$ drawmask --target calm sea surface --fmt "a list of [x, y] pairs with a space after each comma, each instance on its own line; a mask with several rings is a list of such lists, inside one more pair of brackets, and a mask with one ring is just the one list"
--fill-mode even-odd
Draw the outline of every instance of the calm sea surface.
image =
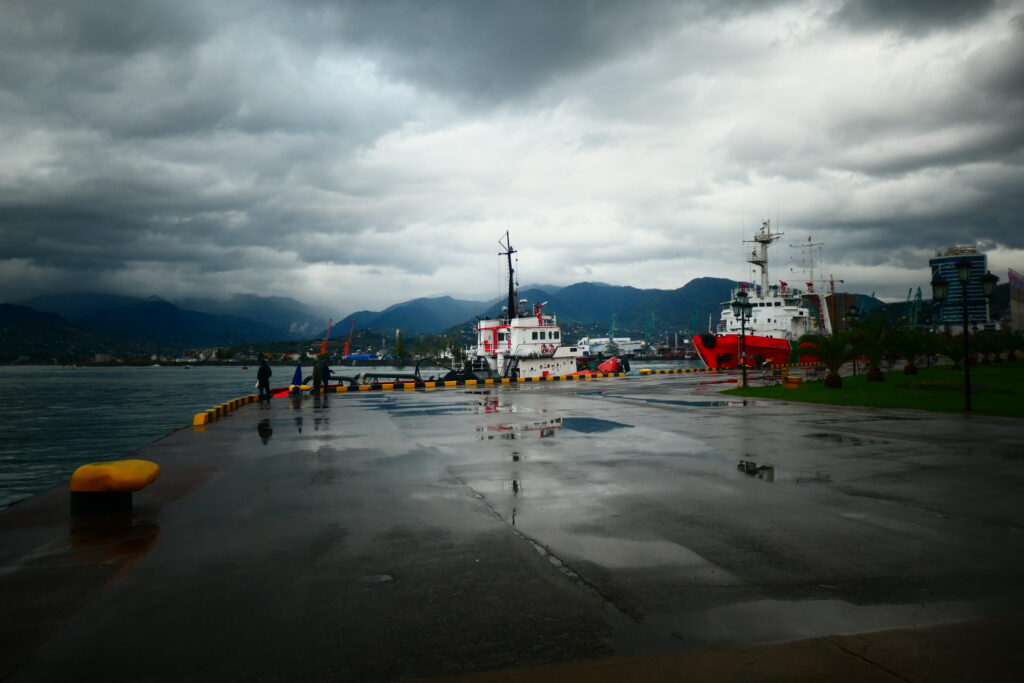
[[[77, 466], [99, 460], [122, 459], [176, 429], [191, 424], [194, 414], [224, 401], [255, 392], [255, 367], [245, 371], [238, 367], [182, 367], [68, 368], [45, 366], [0, 367], [0, 491], [0, 509], [29, 496], [66, 483]], [[274, 379], [286, 385], [291, 377], [291, 367], [274, 367]]]
[[[0, 510], [24, 498], [66, 483], [79, 465], [102, 460], [122, 459], [179, 428], [191, 425], [194, 414], [225, 401], [255, 392], [256, 368], [226, 367], [185, 367], [67, 368], [47, 366], [0, 366], [0, 479]], [[695, 367], [700, 361], [633, 361], [633, 368]], [[271, 386], [288, 385], [295, 366], [275, 366]], [[374, 372], [377, 368], [334, 368], [336, 375], [362, 371]], [[304, 374], [309, 374], [312, 368], [304, 367]]]

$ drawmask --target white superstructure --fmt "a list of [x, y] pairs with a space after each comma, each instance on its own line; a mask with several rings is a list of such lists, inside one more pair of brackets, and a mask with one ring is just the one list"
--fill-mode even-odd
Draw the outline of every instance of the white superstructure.
[[506, 257], [508, 262], [508, 298], [499, 318], [479, 319], [474, 328], [477, 337], [475, 347], [470, 349], [471, 371], [491, 377], [526, 378], [566, 375], [577, 372], [576, 358], [581, 354], [578, 345], [563, 345], [561, 331], [555, 316], [542, 313], [545, 302], [534, 305], [532, 311], [525, 300], [516, 300], [512, 260], [513, 249], [506, 234], [501, 255]]
[[549, 375], [566, 375], [577, 371], [576, 358], [580, 355], [578, 345], [562, 345], [561, 330], [557, 323], [556, 316], [542, 313], [543, 304], [536, 304], [532, 313], [520, 307], [515, 316], [479, 320], [475, 327], [477, 338], [474, 354], [477, 360], [474, 369], [485, 363], [493, 375], [504, 377], [541, 377]]
[[[832, 334], [832, 326], [823, 296], [813, 292], [813, 283], [808, 283], [808, 292], [804, 293], [789, 287], [788, 283], [781, 281], [777, 284], [769, 284], [768, 263], [768, 247], [782, 236], [781, 232], [772, 233], [770, 220], [765, 220], [752, 241], [757, 245], [746, 260], [760, 268], [760, 286], [749, 288], [743, 283], [732, 295], [733, 300], [740, 291], [746, 291], [753, 308], [745, 324], [746, 335], [792, 340], [799, 339], [803, 334], [817, 333]], [[729, 302], [724, 302], [720, 320], [714, 330], [716, 334], [741, 334], [741, 324], [734, 314]]]

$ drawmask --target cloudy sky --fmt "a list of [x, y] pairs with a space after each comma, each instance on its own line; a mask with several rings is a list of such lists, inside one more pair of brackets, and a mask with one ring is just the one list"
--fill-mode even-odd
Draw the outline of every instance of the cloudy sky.
[[506, 0], [256, 0], [4, 0], [0, 7], [0, 301], [18, 301], [39, 294], [82, 289], [173, 298], [246, 292], [293, 297], [343, 313], [433, 294], [485, 299], [499, 294], [498, 239], [508, 229], [518, 250], [521, 282], [563, 285], [586, 280], [671, 290], [698, 276], [748, 277], [743, 243], [767, 217], [785, 232], [772, 261], [778, 278], [800, 280], [800, 242], [823, 242], [820, 273], [845, 279], [844, 289], [898, 299], [929, 280], [927, 260], [939, 247], [976, 242], [988, 252], [992, 272], [1024, 267], [1024, 0], [779, 0]]

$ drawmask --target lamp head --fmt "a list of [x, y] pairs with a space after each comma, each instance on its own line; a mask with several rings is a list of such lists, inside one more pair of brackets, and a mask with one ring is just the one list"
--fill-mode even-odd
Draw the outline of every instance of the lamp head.
[[933, 299], [940, 302], [945, 300], [947, 298], [948, 290], [948, 282], [940, 275], [937, 272], [931, 282], [933, 293]]
[[989, 300], [994, 294], [996, 285], [1000, 277], [993, 275], [991, 272], [987, 272], [979, 278], [982, 283], [984, 296]]
[[736, 299], [731, 304], [734, 315], [738, 318], [747, 318], [753, 306], [749, 301], [749, 295], [745, 289], [741, 289], [736, 295]]
[[962, 258], [957, 261], [955, 265], [957, 272], [958, 279], [960, 283], [966, 285], [970, 279], [971, 267], [971, 263], [967, 258]]

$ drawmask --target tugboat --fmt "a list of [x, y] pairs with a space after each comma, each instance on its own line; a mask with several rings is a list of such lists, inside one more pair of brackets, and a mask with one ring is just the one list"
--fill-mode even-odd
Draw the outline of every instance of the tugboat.
[[[742, 362], [749, 367], [788, 363], [799, 338], [805, 334], [817, 333], [832, 334], [833, 325], [825, 297], [814, 291], [814, 281], [807, 283], [807, 293], [789, 287], [788, 283], [769, 284], [767, 248], [782, 236], [782, 232], [772, 232], [770, 221], [765, 220], [753, 240], [756, 246], [747, 260], [761, 269], [760, 285], [755, 287], [743, 282], [733, 293], [733, 300], [740, 291], [746, 292], [753, 309], [745, 324], [745, 357]], [[711, 369], [734, 369], [741, 365], [741, 321], [732, 313], [731, 302], [724, 302], [720, 321], [715, 328], [704, 334], [693, 336], [693, 345], [702, 361]], [[814, 356], [802, 355], [800, 361], [815, 361]]]
[[506, 257], [508, 268], [508, 292], [507, 303], [501, 309], [499, 317], [478, 320], [474, 328], [477, 336], [476, 345], [470, 349], [468, 369], [477, 378], [527, 378], [570, 375], [577, 372], [577, 357], [582, 354], [579, 345], [563, 345], [561, 333], [555, 315], [542, 313], [545, 302], [536, 304], [531, 308], [525, 299], [517, 301], [512, 260], [512, 255], [517, 252], [512, 248], [507, 231], [504, 240], [499, 242], [503, 250], [499, 255]]

